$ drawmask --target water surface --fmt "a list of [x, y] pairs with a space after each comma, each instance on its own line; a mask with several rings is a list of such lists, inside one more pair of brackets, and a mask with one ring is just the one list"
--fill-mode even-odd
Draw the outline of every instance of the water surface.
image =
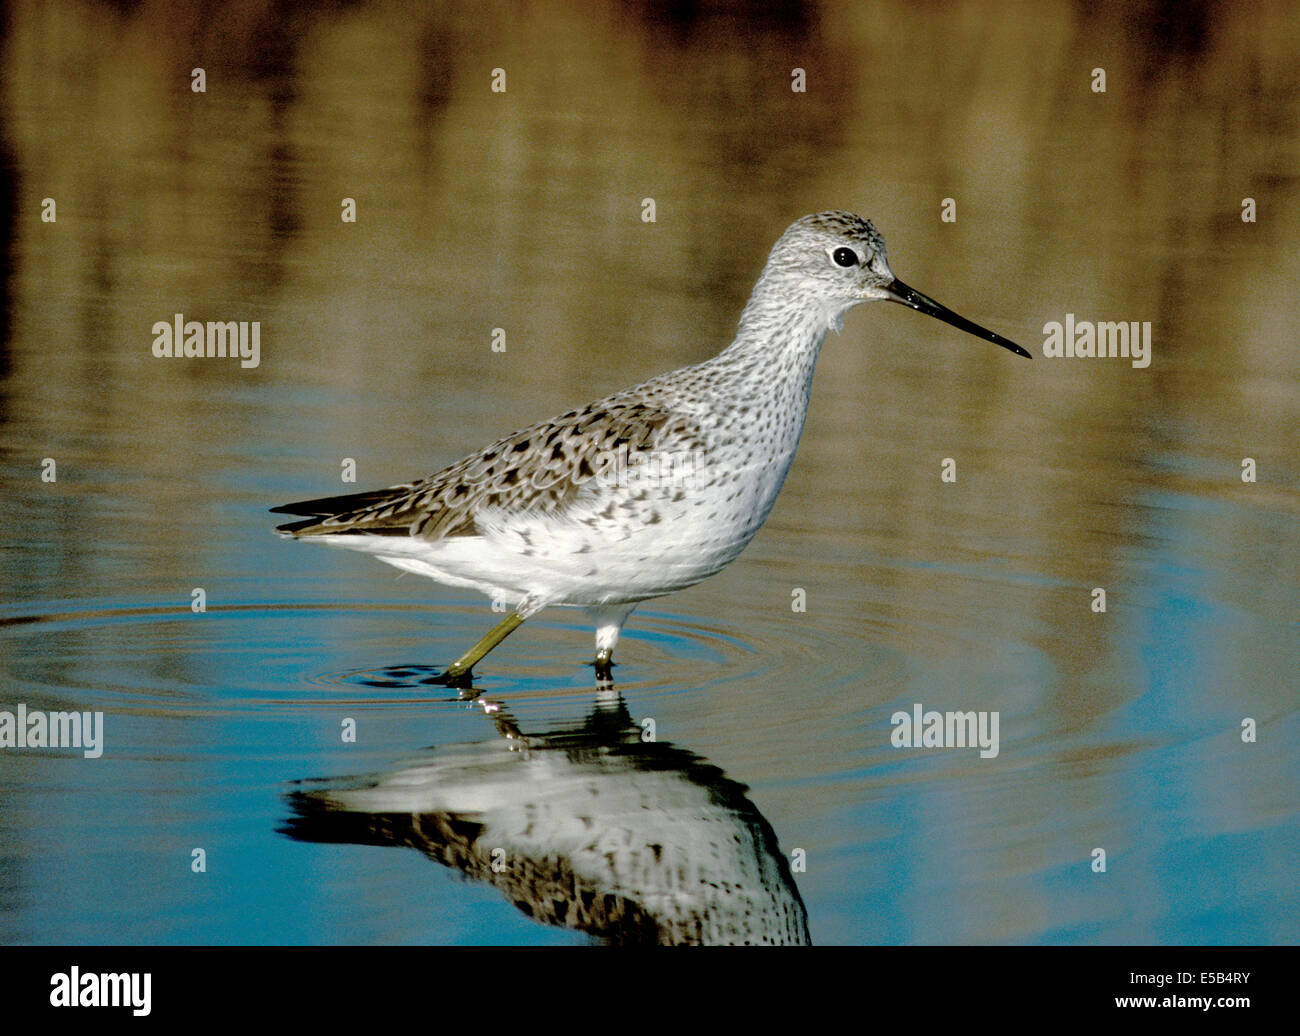
[[[760, 16], [722, 6], [490, 5], [179, 8], [15, 4], [0, 81], [0, 137], [9, 208], [0, 371], [0, 709], [103, 711], [104, 750], [0, 749], [0, 941], [8, 943], [551, 943], [751, 938], [733, 919], [770, 910], [782, 939], [820, 943], [1281, 943], [1300, 933], [1297, 739], [1298, 370], [1296, 13], [1289, 4], [1088, 11], [1073, 5], [803, 5]], [[347, 459], [364, 490], [424, 475], [507, 432], [722, 349], [772, 242], [795, 217], [845, 207], [876, 220], [900, 278], [1036, 352], [1032, 364], [900, 307], [860, 306], [825, 346], [799, 456], [770, 520], [741, 559], [711, 581], [640, 608], [619, 643], [616, 697], [596, 699], [584, 616], [556, 609], [530, 621], [481, 666], [475, 701], [425, 681], [494, 622], [486, 602], [346, 553], [277, 540], [268, 506], [343, 491]], [[152, 326], [174, 318], [260, 321], [261, 362], [155, 359]], [[1042, 357], [1044, 324], [1077, 319], [1152, 323], [1152, 363]], [[998, 713], [1000, 750], [896, 748], [891, 718], [923, 709]], [[600, 870], [611, 838], [635, 865]], [[490, 869], [496, 848], [519, 865], [506, 879]]]

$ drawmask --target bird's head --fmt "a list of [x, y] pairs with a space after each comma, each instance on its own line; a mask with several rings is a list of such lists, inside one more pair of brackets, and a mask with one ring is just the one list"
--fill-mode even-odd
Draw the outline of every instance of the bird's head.
[[884, 239], [869, 220], [847, 211], [829, 211], [801, 218], [788, 228], [773, 248], [763, 276], [778, 283], [783, 291], [799, 293], [808, 302], [825, 313], [828, 326], [840, 329], [844, 312], [856, 304], [871, 300], [884, 300], [900, 303], [1028, 358], [1031, 354], [1013, 342], [970, 321], [900, 281], [889, 267]]

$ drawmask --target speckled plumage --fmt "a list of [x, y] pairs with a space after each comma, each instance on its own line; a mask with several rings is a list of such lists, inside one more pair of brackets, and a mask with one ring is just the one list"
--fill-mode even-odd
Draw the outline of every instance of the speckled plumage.
[[[521, 430], [425, 479], [377, 491], [313, 500], [274, 509], [306, 517], [277, 531], [373, 553], [384, 561], [450, 585], [474, 588], [514, 608], [522, 619], [549, 605], [586, 606], [597, 621], [597, 656], [608, 661], [622, 625], [636, 603], [692, 585], [721, 569], [741, 552], [768, 516], [792, 461], [805, 418], [815, 361], [828, 330], [840, 328], [845, 310], [867, 299], [889, 299], [922, 309], [914, 298], [936, 305], [897, 282], [887, 264], [884, 241], [870, 222], [849, 212], [825, 212], [798, 220], [778, 240], [743, 312], [734, 343], [710, 360], [661, 375], [581, 409]], [[620, 452], [665, 461], [659, 470], [610, 466]], [[993, 341], [1024, 351], [976, 327]]]

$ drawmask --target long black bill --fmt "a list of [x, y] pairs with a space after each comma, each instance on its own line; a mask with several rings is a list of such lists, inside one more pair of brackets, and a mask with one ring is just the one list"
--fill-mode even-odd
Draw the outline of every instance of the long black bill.
[[886, 289], [890, 293], [887, 297], [889, 301], [894, 301], [936, 318], [973, 335], [996, 344], [1026, 358], [1033, 358], [1029, 352], [1012, 341], [984, 328], [961, 316], [929, 297], [917, 291], [896, 278]]

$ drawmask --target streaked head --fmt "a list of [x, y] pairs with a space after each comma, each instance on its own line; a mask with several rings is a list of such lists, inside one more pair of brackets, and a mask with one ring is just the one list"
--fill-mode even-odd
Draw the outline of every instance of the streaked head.
[[826, 309], [828, 325], [839, 328], [845, 311], [863, 301], [882, 300], [897, 302], [1028, 358], [1031, 354], [1013, 342], [966, 319], [898, 280], [889, 267], [884, 239], [869, 220], [847, 211], [828, 211], [800, 218], [786, 230], [771, 252], [763, 277], [777, 280]]

